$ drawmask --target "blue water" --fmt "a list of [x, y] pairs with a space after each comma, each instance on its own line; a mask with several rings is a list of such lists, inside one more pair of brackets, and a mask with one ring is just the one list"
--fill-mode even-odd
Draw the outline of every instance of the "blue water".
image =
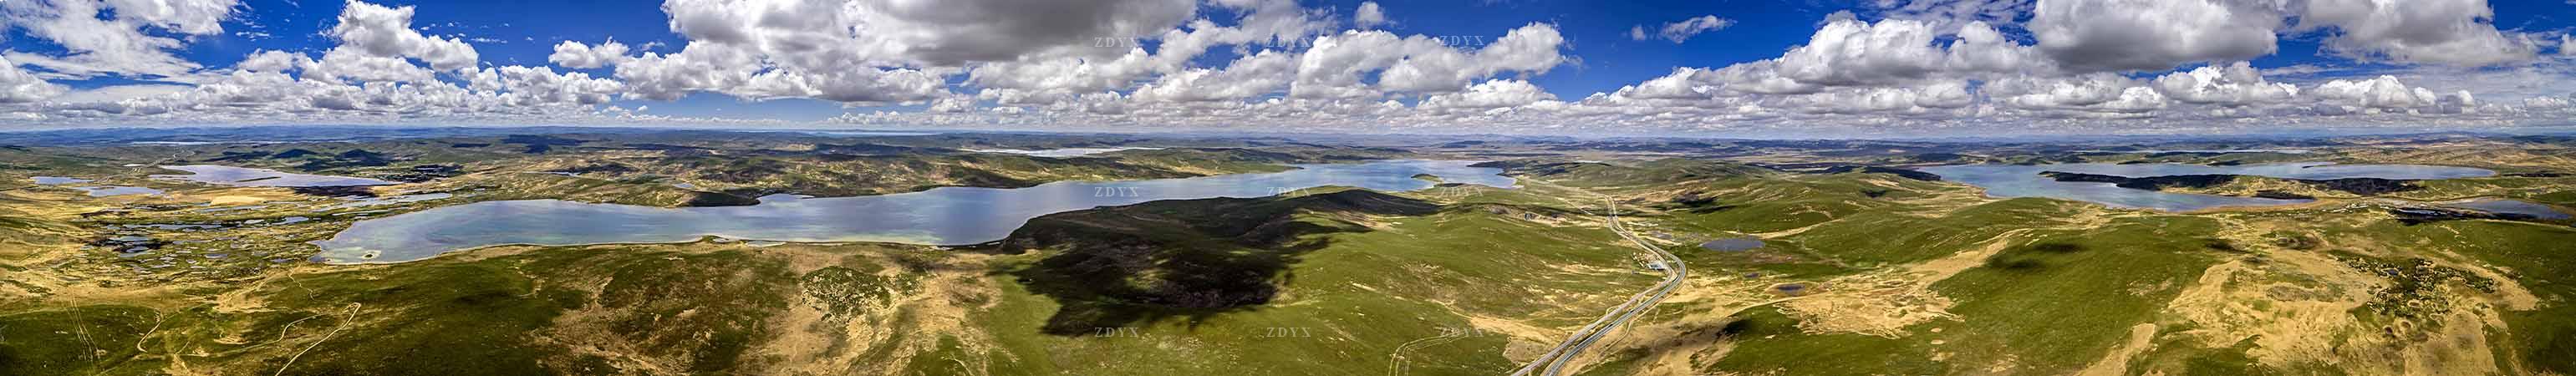
[[964, 149], [968, 151], [988, 153], [1019, 154], [1039, 157], [1058, 158], [1064, 158], [1082, 156], [1110, 152], [1130, 150], [1158, 150], [1163, 148], [1145, 147], [1117, 147], [1115, 148], [1067, 148], [1035, 150], [1001, 149]]
[[2526, 215], [2545, 220], [2557, 220], [2568, 219], [2575, 216], [2560, 211], [2548, 205], [2525, 201], [2505, 199], [2484, 198], [2443, 203], [2440, 205], [2504, 214], [2515, 214]]
[[1758, 238], [1750, 237], [1736, 237], [1723, 239], [1713, 240], [1700, 244], [1699, 247], [1710, 250], [1731, 252], [1751, 250], [1762, 247], [1765, 243]]
[[157, 178], [181, 179], [203, 183], [236, 186], [283, 187], [367, 186], [399, 184], [391, 181], [364, 178], [290, 173], [272, 170], [212, 165], [188, 165], [184, 166], [162, 166], [162, 168], [189, 172], [191, 174], [153, 175]]
[[45, 176], [33, 176], [32, 179], [35, 184], [44, 185], [54, 185], [84, 183], [89, 182], [92, 180], [78, 178]]
[[99, 187], [74, 187], [74, 189], [84, 190], [88, 196], [95, 197], [103, 197], [127, 195], [157, 195], [165, 192], [157, 189], [142, 187], [118, 186], [101, 186]]
[[2129, 164], [2085, 164], [2006, 165], [1991, 164], [1936, 166], [1919, 170], [1941, 175], [1944, 179], [1982, 187], [1992, 197], [2048, 197], [2098, 203], [2113, 207], [2151, 209], [2177, 212], [2236, 206], [2273, 206], [2305, 203], [2313, 201], [2173, 193], [2116, 187], [2111, 183], [2060, 182], [2038, 174], [2045, 171], [2056, 171], [2134, 177], [2207, 174], [2253, 175], [2297, 179], [2376, 178], [2391, 179], [2444, 179], [2493, 176], [2494, 171], [2463, 167], [2408, 165], [2349, 165], [2318, 163], [2286, 163], [2228, 166], [2215, 166], [2163, 163]]
[[1032, 218], [1052, 213], [1161, 200], [1225, 197], [1262, 197], [1293, 190], [1323, 186], [1349, 186], [1385, 191], [1408, 191], [1431, 187], [1433, 183], [1410, 177], [1417, 174], [1433, 174], [1453, 182], [1512, 188], [1516, 184], [1499, 169], [1468, 167], [1469, 161], [1395, 160], [1359, 164], [1301, 165], [1302, 169], [1284, 172], [1157, 180], [1059, 182], [1024, 188], [943, 187], [919, 192], [876, 196], [825, 198], [800, 198], [789, 195], [764, 196], [760, 205], [733, 207], [669, 208], [547, 200], [493, 201], [451, 206], [357, 222], [331, 239], [313, 242], [324, 250], [316, 257], [331, 263], [386, 263], [419, 260], [446, 252], [485, 246], [513, 244], [558, 245], [681, 242], [707, 236], [788, 241], [873, 241], [944, 245], [971, 244], [999, 240]]

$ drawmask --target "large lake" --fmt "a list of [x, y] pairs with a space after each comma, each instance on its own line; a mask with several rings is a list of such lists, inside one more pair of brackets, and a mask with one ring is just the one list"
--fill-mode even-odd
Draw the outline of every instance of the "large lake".
[[291, 173], [266, 169], [248, 168], [214, 165], [184, 165], [180, 166], [161, 166], [161, 168], [189, 172], [189, 174], [152, 175], [157, 178], [178, 179], [211, 184], [238, 186], [283, 187], [371, 186], [399, 184], [396, 182], [365, 178]]
[[2494, 171], [2464, 167], [2405, 165], [2349, 165], [2322, 163], [2290, 163], [2220, 166], [2163, 163], [2125, 164], [2078, 164], [2016, 165], [1991, 164], [1936, 166], [1919, 170], [1940, 175], [1945, 179], [1982, 187], [1992, 197], [2047, 197], [2100, 203], [2111, 207], [2152, 209], [2170, 211], [2191, 211], [2230, 206], [2269, 206], [2305, 203], [2313, 200], [2272, 199], [2161, 192], [2117, 187], [2111, 183], [2061, 182], [2039, 174], [2045, 170], [2130, 177], [2208, 174], [2251, 175], [2297, 179], [2377, 178], [2388, 179], [2445, 179], [2492, 176]]
[[1500, 169], [1468, 167], [1471, 161], [1390, 160], [1358, 164], [1300, 165], [1301, 169], [1284, 172], [1133, 181], [1073, 181], [1010, 189], [949, 187], [892, 195], [828, 198], [767, 197], [754, 206], [669, 208], [547, 200], [492, 201], [445, 207], [357, 222], [331, 239], [313, 242], [324, 250], [316, 257], [329, 263], [387, 263], [420, 260], [446, 252], [485, 246], [515, 244], [557, 245], [682, 242], [705, 236], [784, 241], [874, 241], [940, 245], [972, 244], [1002, 239], [1030, 219], [1045, 214], [1158, 200], [1268, 196], [1291, 190], [1325, 186], [1349, 186], [1385, 191], [1408, 191], [1431, 187], [1434, 183], [1411, 176], [1430, 173], [1446, 181], [1500, 187], [1516, 186]]

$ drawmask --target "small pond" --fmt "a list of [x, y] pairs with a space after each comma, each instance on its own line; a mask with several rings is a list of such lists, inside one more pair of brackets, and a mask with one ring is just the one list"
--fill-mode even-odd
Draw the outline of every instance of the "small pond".
[[1764, 242], [1758, 238], [1752, 237], [1737, 237], [1713, 240], [1700, 244], [1699, 247], [1710, 250], [1729, 252], [1745, 251], [1759, 248], [1764, 246]]

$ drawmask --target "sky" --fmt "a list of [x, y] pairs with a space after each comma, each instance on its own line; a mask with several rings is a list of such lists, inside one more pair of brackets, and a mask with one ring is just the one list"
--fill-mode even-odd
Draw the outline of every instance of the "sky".
[[2338, 132], [2503, 131], [2562, 128], [2576, 115], [2576, 0], [1769, 0], [1699, 1], [887, 0], [449, 1], [207, 0], [0, 0], [0, 130], [135, 126], [350, 124], [499, 126], [568, 125], [826, 129], [966, 129], [1149, 132], [1471, 133], [1654, 136], [1818, 137], [2223, 134]]

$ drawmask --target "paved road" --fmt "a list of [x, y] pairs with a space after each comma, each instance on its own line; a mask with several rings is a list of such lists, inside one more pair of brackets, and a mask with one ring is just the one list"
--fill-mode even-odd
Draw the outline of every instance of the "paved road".
[[1651, 245], [1627, 230], [1617, 221], [1617, 210], [1613, 202], [1607, 221], [1608, 227], [1627, 241], [1646, 251], [1666, 266], [1666, 279], [1654, 287], [1633, 296], [1592, 323], [1576, 331], [1573, 336], [1545, 353], [1540, 357], [1511, 374], [1515, 376], [1556, 376], [1574, 359], [1596, 342], [1657, 304], [1681, 285], [1688, 271], [1678, 257]]

